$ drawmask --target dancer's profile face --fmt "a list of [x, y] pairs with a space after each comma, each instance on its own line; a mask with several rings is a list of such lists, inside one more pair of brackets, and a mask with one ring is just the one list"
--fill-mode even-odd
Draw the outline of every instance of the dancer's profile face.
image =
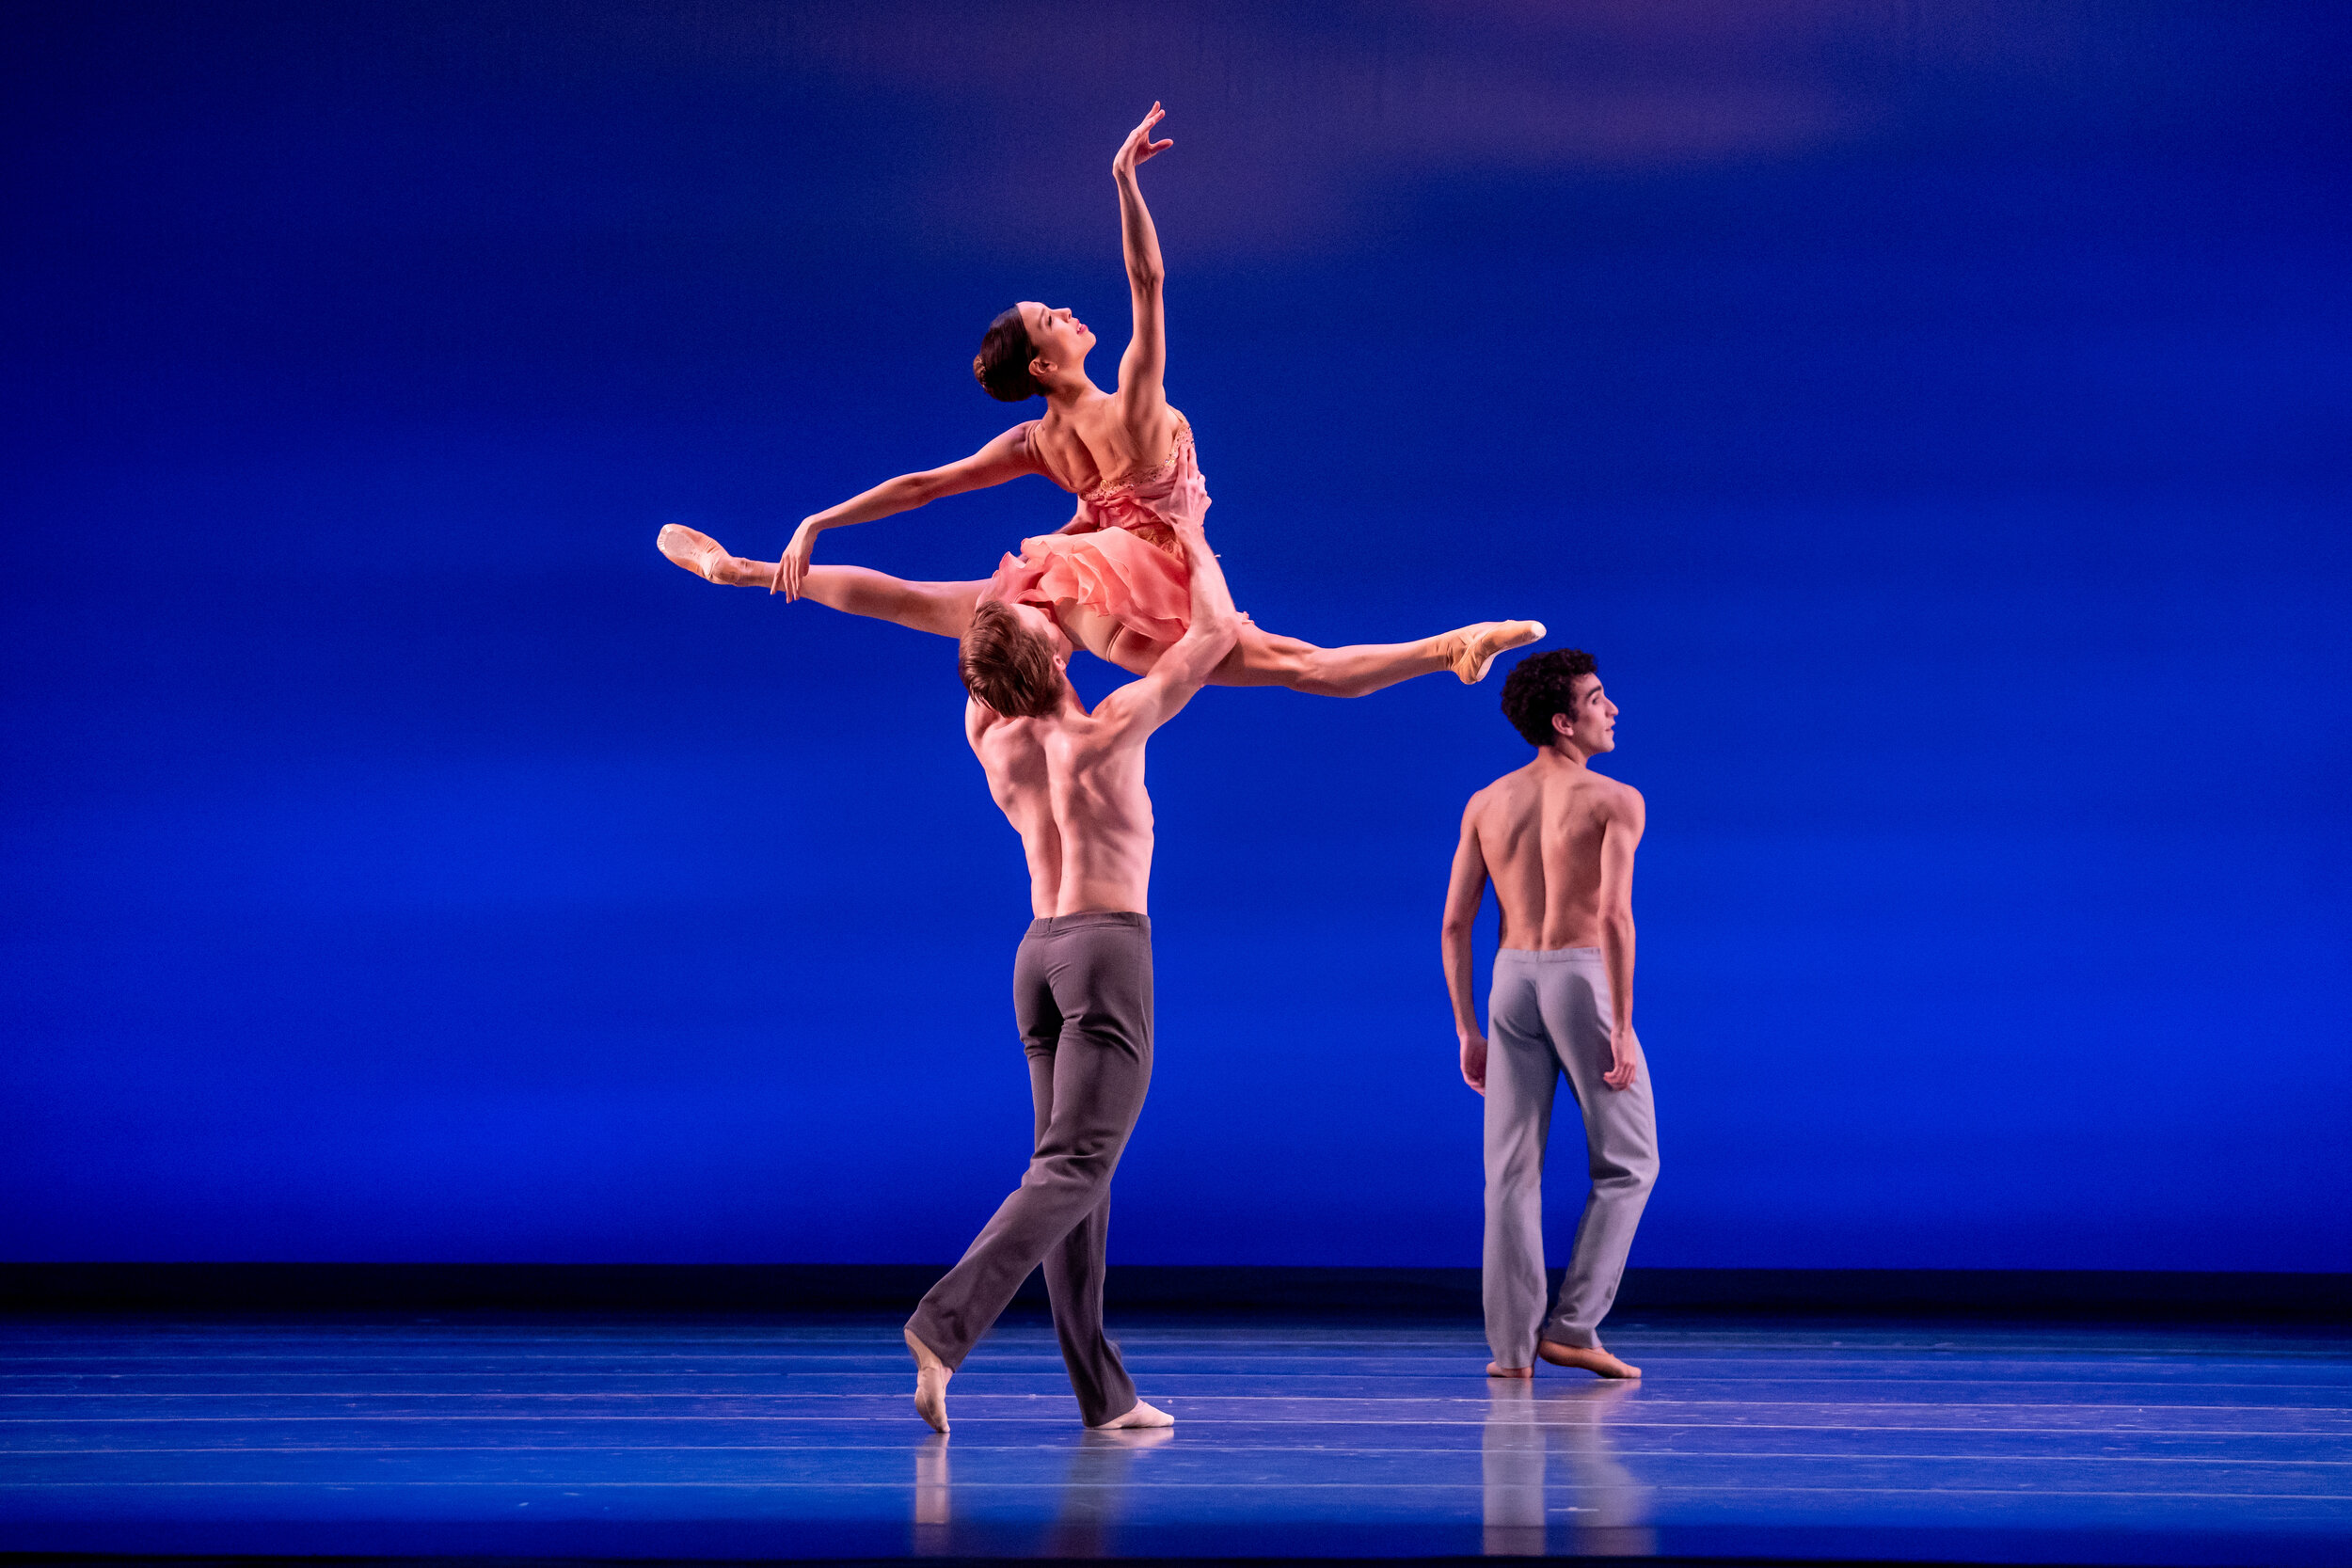
[[1619, 709], [1608, 697], [1597, 675], [1586, 674], [1576, 677], [1572, 713], [1554, 717], [1556, 729], [1564, 719], [1569, 721], [1566, 737], [1588, 755], [1614, 750], [1613, 724]]
[[1058, 370], [1075, 370], [1082, 366], [1088, 352], [1097, 340], [1069, 308], [1050, 308], [1033, 300], [1020, 305], [1036, 357], [1053, 363]]

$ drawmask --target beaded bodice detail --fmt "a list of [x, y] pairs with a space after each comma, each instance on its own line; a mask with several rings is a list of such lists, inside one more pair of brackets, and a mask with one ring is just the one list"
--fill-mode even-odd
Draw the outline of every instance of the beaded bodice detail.
[[1209, 504], [1204, 480], [1200, 472], [1191, 427], [1181, 416], [1169, 455], [1160, 463], [1077, 494], [1075, 514], [1064, 532], [1080, 533], [1106, 529], [1121, 529], [1181, 561], [1185, 557], [1175, 531], [1177, 522], [1200, 519]]

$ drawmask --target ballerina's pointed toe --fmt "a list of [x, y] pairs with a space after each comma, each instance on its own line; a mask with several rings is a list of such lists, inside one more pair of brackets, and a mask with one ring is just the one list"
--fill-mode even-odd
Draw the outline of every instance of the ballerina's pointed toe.
[[662, 526], [657, 536], [657, 547], [664, 557], [682, 568], [713, 582], [722, 581], [721, 569], [732, 559], [716, 541], [694, 530], [675, 523]]
[[1533, 621], [1504, 621], [1479, 624], [1461, 632], [1462, 644], [1451, 666], [1464, 685], [1476, 685], [1486, 677], [1495, 658], [1502, 653], [1535, 642], [1548, 634], [1543, 623]]

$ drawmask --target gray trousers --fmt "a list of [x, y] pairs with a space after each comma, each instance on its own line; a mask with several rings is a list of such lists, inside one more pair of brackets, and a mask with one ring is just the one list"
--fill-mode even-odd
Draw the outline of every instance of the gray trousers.
[[1097, 1426], [1134, 1408], [1136, 1394], [1102, 1321], [1110, 1182], [1145, 1098], [1152, 1069], [1152, 970], [1149, 919], [1142, 913], [1120, 911], [1040, 918], [1022, 940], [1014, 964], [1014, 1006], [1030, 1071], [1035, 1126], [1034, 1154], [1027, 1172], [958, 1263], [923, 1299], [906, 1326], [952, 1369], [960, 1365], [1033, 1270], [1042, 1264], [1057, 1335], [1085, 1423]]
[[[1598, 1344], [1597, 1328], [1613, 1302], [1634, 1232], [1659, 1168], [1650, 1072], [1636, 1045], [1637, 1077], [1629, 1089], [1614, 1090], [1602, 1082], [1612, 1059], [1613, 1009], [1605, 965], [1597, 947], [1542, 951], [1502, 949], [1496, 956], [1490, 998], [1485, 1123], [1486, 1222], [1483, 1264], [1484, 1307], [1488, 1342], [1499, 1366], [1532, 1366], [1538, 1338], [1586, 1349]], [[1541, 1217], [1541, 1178], [1556, 1085], [1563, 1072], [1582, 1113], [1592, 1182], [1559, 1298], [1548, 1316]]]

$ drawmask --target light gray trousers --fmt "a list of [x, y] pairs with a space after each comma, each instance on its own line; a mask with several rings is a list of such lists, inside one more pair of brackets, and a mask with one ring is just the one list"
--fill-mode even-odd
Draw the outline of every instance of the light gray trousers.
[[[1484, 1306], [1488, 1342], [1499, 1366], [1532, 1366], [1538, 1338], [1584, 1349], [1597, 1345], [1597, 1326], [1613, 1303], [1631, 1242], [1659, 1167], [1650, 1072], [1636, 1045], [1637, 1079], [1627, 1090], [1613, 1089], [1602, 1081], [1612, 1062], [1613, 1007], [1602, 954], [1597, 947], [1543, 951], [1502, 949], [1497, 953], [1490, 996], [1485, 1122], [1486, 1219], [1483, 1267]], [[1556, 1085], [1563, 1072], [1582, 1113], [1592, 1182], [1559, 1298], [1548, 1316], [1541, 1217], [1541, 1179]]]

